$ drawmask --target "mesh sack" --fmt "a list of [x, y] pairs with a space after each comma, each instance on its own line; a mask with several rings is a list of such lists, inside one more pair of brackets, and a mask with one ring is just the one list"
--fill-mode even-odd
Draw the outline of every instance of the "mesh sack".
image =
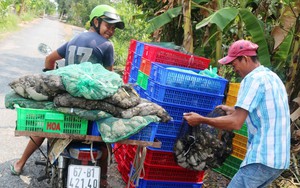
[[54, 109], [57, 111], [66, 114], [78, 116], [78, 117], [92, 121], [93, 121], [104, 118], [111, 117], [112, 117], [112, 115], [104, 111], [98, 110], [89, 110], [78, 108], [72, 108], [62, 107], [58, 107]]
[[20, 106], [20, 107], [27, 108], [41, 109], [54, 110], [54, 106], [53, 102], [49, 101], [37, 101], [30, 99], [24, 98], [13, 91], [11, 91], [5, 95], [5, 107], [9, 109], [14, 109], [14, 105], [16, 104]]
[[77, 97], [83, 97], [87, 99], [96, 100], [100, 100], [111, 96], [117, 92], [118, 88], [122, 86], [123, 82], [119, 74], [113, 72], [106, 69], [100, 64], [93, 64], [89, 62], [85, 62], [78, 64], [70, 65], [54, 70], [46, 72], [49, 74], [60, 75], [67, 92], [71, 94], [72, 96]]
[[[231, 131], [221, 130], [206, 124], [201, 124], [197, 126], [192, 127], [188, 125], [186, 121], [184, 121], [181, 127], [180, 136], [179, 134], [174, 146], [174, 153], [176, 162], [179, 166], [193, 170], [197, 170], [199, 171], [204, 170], [208, 168], [215, 168], [221, 166], [225, 160], [232, 152], [232, 140], [235, 134]], [[215, 117], [222, 116], [226, 115], [226, 112], [219, 108], [216, 108], [206, 116], [211, 117]]]
[[137, 133], [146, 126], [151, 123], [160, 121], [160, 118], [156, 116], [152, 115], [147, 115], [149, 116], [135, 116], [129, 119], [116, 118], [114, 117], [102, 119], [96, 121], [99, 129], [99, 131], [104, 142], [108, 143], [112, 143], [129, 138], [131, 136]]

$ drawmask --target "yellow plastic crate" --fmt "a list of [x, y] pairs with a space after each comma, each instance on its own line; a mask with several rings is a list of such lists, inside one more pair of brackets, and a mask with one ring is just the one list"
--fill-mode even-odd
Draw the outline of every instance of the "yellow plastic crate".
[[229, 95], [227, 95], [226, 102], [225, 104], [228, 106], [234, 106], [236, 104], [237, 98], [237, 97]]
[[246, 147], [240, 145], [236, 143], [233, 143], [233, 149], [232, 156], [236, 157], [242, 160], [245, 158], [246, 152]]
[[45, 132], [51, 133], [80, 134], [86, 134], [87, 132], [88, 121], [77, 116], [74, 116], [61, 113], [55, 111], [40, 109], [25, 108], [17, 107], [17, 123], [16, 130], [22, 131]]
[[240, 83], [229, 83], [229, 89], [227, 94], [232, 96], [236, 96], [235, 97], [239, 94], [238, 93], [240, 87]]
[[233, 139], [233, 143], [238, 145], [239, 146], [244, 147], [242, 148], [247, 148], [247, 144], [248, 138], [242, 135], [235, 133], [235, 137]]

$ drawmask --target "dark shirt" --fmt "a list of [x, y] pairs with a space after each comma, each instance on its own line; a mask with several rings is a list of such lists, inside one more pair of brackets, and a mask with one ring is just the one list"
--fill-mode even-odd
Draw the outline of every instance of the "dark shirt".
[[95, 32], [84, 32], [79, 34], [69, 41], [57, 49], [58, 54], [65, 59], [65, 66], [72, 64], [78, 64], [82, 62], [100, 63], [105, 67], [113, 66], [114, 62], [114, 51], [113, 44], [108, 40]]

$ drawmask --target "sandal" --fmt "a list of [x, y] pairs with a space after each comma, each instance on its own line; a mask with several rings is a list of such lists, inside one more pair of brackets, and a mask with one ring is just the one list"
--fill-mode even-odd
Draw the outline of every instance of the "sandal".
[[14, 169], [14, 164], [10, 164], [10, 170], [12, 175], [14, 175], [18, 176], [22, 173], [21, 172], [20, 170], [19, 172]]

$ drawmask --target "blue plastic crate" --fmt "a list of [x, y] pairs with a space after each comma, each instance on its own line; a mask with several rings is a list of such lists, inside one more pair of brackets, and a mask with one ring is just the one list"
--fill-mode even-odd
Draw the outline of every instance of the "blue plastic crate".
[[134, 66], [138, 68], [139, 69], [140, 69], [141, 61], [142, 61], [142, 57], [136, 53], [135, 52], [132, 62], [132, 66]]
[[136, 134], [135, 134], [128, 138], [131, 140], [139, 140], [153, 142], [157, 131], [158, 124], [156, 123], [151, 123], [145, 127], [140, 131]]
[[153, 62], [151, 69], [150, 76], [149, 78], [158, 83], [165, 85], [188, 89], [193, 90], [210, 93], [223, 95], [228, 81], [221, 77], [216, 78], [212, 78], [207, 76], [199, 75], [200, 70], [196, 69], [180, 67], [181, 66], [175, 66], [157, 63]]
[[146, 90], [145, 90], [138, 85], [135, 85], [134, 88], [138, 94], [139, 94], [141, 98], [146, 98], [147, 97], [146, 94]]
[[139, 41], [136, 41], [136, 46], [135, 53], [141, 56], [143, 55], [144, 49], [144, 43]]
[[129, 77], [128, 82], [129, 83], [137, 84], [136, 83], [137, 81], [138, 80], [131, 77]]
[[155, 137], [155, 139], [159, 140], [162, 143], [161, 148], [158, 148], [148, 147], [154, 150], [167, 151], [171, 151], [173, 152], [174, 145], [177, 139], [177, 136], [172, 136], [164, 135], [156, 134]]
[[181, 122], [179, 121], [170, 121], [166, 123], [162, 123], [162, 122], [158, 124], [157, 134], [167, 135], [172, 136], [177, 136], [180, 131], [181, 127]]
[[88, 130], [88, 135], [96, 136], [100, 136], [100, 134], [97, 123], [95, 122], [97, 121], [93, 121], [90, 125], [89, 123]]
[[159, 105], [164, 108], [173, 119], [173, 120], [178, 121], [182, 121], [183, 119], [183, 113], [188, 112], [195, 112], [203, 116], [208, 116], [206, 115], [212, 111], [212, 109], [208, 109], [191, 107], [179, 105], [169, 103], [158, 101], [157, 100], [152, 98], [147, 95], [147, 99]]
[[181, 182], [163, 181], [158, 181], [148, 180], [140, 179], [139, 182], [139, 186], [138, 184], [137, 188], [155, 188], [153, 187], [162, 188], [201, 188], [203, 184], [202, 182], [196, 183], [185, 182]]
[[224, 95], [218, 95], [214, 94], [195, 91], [193, 90], [185, 89], [169, 86], [164, 85], [157, 83], [150, 79], [148, 79], [148, 84], [147, 91], [146, 93], [152, 98], [159, 101], [164, 102], [181, 105], [189, 107], [193, 107], [209, 109], [213, 109], [218, 105], [222, 104], [224, 97]]
[[[132, 65], [130, 72], [129, 78], [129, 82], [132, 83], [136, 83], [138, 75], [139, 69], [138, 67]], [[134, 82], [130, 82], [130, 79], [136, 81]]]

